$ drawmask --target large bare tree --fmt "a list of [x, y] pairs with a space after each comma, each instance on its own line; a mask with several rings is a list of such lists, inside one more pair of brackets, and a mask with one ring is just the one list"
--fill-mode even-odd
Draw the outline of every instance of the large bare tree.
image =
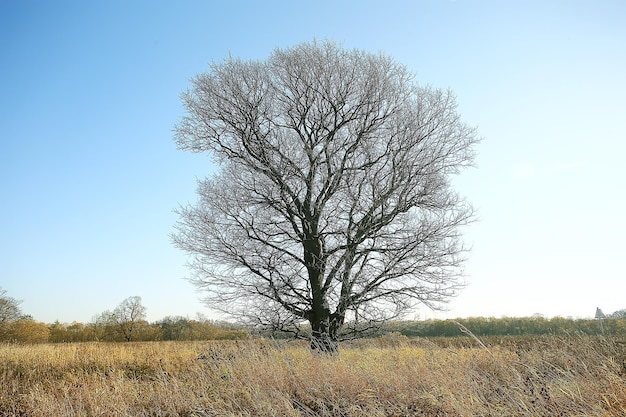
[[187, 113], [175, 127], [178, 148], [194, 152], [210, 152], [220, 167], [219, 173], [198, 183], [198, 203], [177, 209], [180, 218], [172, 241], [191, 255], [192, 281], [206, 293], [209, 306], [280, 329], [298, 331], [300, 323], [310, 322], [313, 348], [334, 351], [341, 336], [367, 323], [382, 322], [421, 304], [437, 309], [462, 286], [462, 263], [466, 252], [460, 240], [460, 227], [472, 220], [472, 207], [450, 188], [450, 175], [473, 163], [476, 132], [460, 120], [453, 93], [418, 85], [407, 68], [385, 55], [345, 49], [331, 42], [314, 42], [277, 50], [265, 61], [244, 61], [230, 57], [194, 78], [192, 89], [182, 95]]

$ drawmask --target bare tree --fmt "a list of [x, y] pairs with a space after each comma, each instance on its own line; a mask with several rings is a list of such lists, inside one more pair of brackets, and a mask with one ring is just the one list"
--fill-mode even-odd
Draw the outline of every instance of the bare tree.
[[626, 309], [622, 309], [614, 312], [609, 315], [609, 318], [615, 319], [619, 319], [626, 318]]
[[0, 288], [0, 328], [7, 323], [12, 322], [19, 320], [22, 316], [22, 312], [19, 306], [22, 302], [7, 295], [7, 291]]
[[460, 241], [460, 228], [474, 218], [471, 206], [450, 189], [449, 176], [474, 163], [473, 145], [478, 141], [475, 130], [461, 122], [452, 92], [417, 85], [407, 68], [384, 55], [376, 55], [357, 50], [345, 50], [332, 42], [312, 43], [274, 51], [267, 61], [243, 61], [233, 58], [211, 65], [211, 71], [196, 76], [191, 90], [182, 95], [187, 114], [175, 128], [178, 148], [194, 152], [210, 152], [221, 167], [220, 172], [198, 183], [198, 204], [179, 208], [174, 244], [191, 255], [192, 281], [206, 293], [208, 306], [278, 329], [300, 332], [300, 323], [310, 322], [313, 348], [334, 352], [342, 335], [397, 316], [421, 303], [437, 309], [463, 286], [461, 268], [466, 250]]
[[133, 341], [133, 336], [137, 328], [146, 317], [146, 309], [141, 302], [141, 297], [137, 296], [133, 296], [126, 299], [117, 307], [113, 310], [113, 316], [123, 337], [127, 341]]

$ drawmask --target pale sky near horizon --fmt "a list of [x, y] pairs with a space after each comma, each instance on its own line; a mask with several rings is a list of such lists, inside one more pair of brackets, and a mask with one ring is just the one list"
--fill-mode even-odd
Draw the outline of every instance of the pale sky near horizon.
[[315, 39], [330, 39], [346, 47], [386, 53], [410, 68], [420, 83], [455, 91], [464, 122], [476, 126], [483, 140], [477, 148], [477, 167], [463, 172], [453, 183], [478, 211], [479, 220], [465, 230], [466, 242], [473, 247], [466, 269], [468, 287], [447, 305], [448, 312], [415, 311], [414, 318], [534, 315], [592, 317], [597, 306], [607, 313], [626, 308], [626, 273], [623, 266], [626, 229], [626, 177], [623, 160], [626, 150], [626, 1], [325, 1], [306, 2], [274, 1], [23, 1], [0, 1], [0, 287], [22, 302], [22, 310], [42, 322], [86, 322], [130, 296], [141, 296], [151, 322], [173, 314], [193, 317], [197, 312], [213, 317], [187, 280], [186, 255], [171, 245], [169, 235], [177, 218], [172, 209], [195, 200], [196, 181], [215, 170], [209, 157], [178, 151], [172, 139], [172, 129], [183, 113], [179, 94], [190, 86], [189, 79], [230, 54], [245, 59], [265, 59], [275, 47], [287, 47]]

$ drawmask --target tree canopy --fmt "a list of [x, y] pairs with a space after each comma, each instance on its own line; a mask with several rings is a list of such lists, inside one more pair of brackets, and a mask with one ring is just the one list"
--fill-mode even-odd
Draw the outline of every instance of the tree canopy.
[[192, 281], [206, 292], [209, 306], [263, 325], [299, 333], [299, 323], [310, 322], [314, 346], [334, 350], [339, 337], [395, 317], [420, 304], [437, 309], [463, 286], [462, 265], [466, 250], [460, 239], [460, 228], [473, 219], [473, 208], [450, 187], [450, 176], [473, 163], [476, 131], [462, 122], [452, 92], [417, 84], [407, 68], [385, 55], [345, 49], [331, 42], [314, 42], [277, 50], [265, 61], [245, 61], [230, 57], [195, 77], [183, 100], [187, 113], [175, 128], [178, 148], [194, 152], [209, 152], [220, 166], [219, 173], [198, 183], [198, 203], [178, 209], [180, 218], [172, 241], [191, 255]]

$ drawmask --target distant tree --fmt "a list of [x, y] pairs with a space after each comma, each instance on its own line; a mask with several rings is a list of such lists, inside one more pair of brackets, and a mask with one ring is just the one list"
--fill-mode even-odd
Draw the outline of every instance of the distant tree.
[[609, 315], [608, 318], [617, 319], [626, 318], [626, 309], [622, 309], [614, 312]]
[[114, 341], [119, 339], [118, 336], [119, 332], [117, 319], [113, 312], [107, 310], [95, 316], [94, 317], [89, 325], [94, 341]]
[[113, 311], [113, 316], [115, 319], [120, 333], [126, 341], [132, 341], [137, 329], [145, 322], [146, 314], [146, 309], [141, 302], [141, 297], [134, 296], [126, 299]]
[[36, 322], [31, 318], [26, 317], [7, 324], [7, 330], [8, 340], [20, 343], [44, 343], [49, 341], [50, 333], [48, 327], [45, 323]]
[[342, 333], [365, 328], [362, 322], [377, 323], [396, 317], [420, 303], [437, 309], [460, 289], [465, 249], [460, 241], [460, 228], [473, 219], [472, 208], [451, 189], [449, 176], [474, 163], [473, 145], [478, 141], [475, 130], [461, 122], [452, 92], [417, 85], [406, 67], [383, 55], [343, 49], [330, 42], [313, 42], [283, 50], [277, 48], [266, 62], [244, 61], [233, 58], [211, 65], [211, 72], [195, 77], [192, 90], [183, 95], [187, 114], [175, 128], [178, 148], [195, 152], [211, 152], [223, 169], [212, 178], [198, 183], [199, 203], [178, 210], [181, 219], [173, 242], [192, 256], [193, 282], [207, 292], [209, 305], [259, 324], [298, 333], [299, 323], [310, 322], [312, 347], [334, 352]]
[[0, 326], [10, 322], [16, 321], [21, 318], [22, 312], [19, 306], [21, 302], [7, 295], [7, 291], [0, 287]]
[[162, 340], [162, 334], [160, 329], [157, 325], [148, 323], [146, 320], [140, 320], [137, 324], [133, 334], [133, 340], [142, 341], [153, 341]]
[[49, 335], [49, 341], [53, 343], [58, 343], [66, 341], [66, 332], [65, 325], [56, 320], [54, 323], [48, 325]]
[[157, 322], [157, 326], [160, 328], [162, 337], [165, 340], [190, 340], [193, 329], [191, 321], [185, 317], [177, 316], [168, 316]]
[[79, 342], [93, 341], [96, 340], [93, 327], [79, 322], [73, 322], [66, 326], [66, 335], [68, 341]]

